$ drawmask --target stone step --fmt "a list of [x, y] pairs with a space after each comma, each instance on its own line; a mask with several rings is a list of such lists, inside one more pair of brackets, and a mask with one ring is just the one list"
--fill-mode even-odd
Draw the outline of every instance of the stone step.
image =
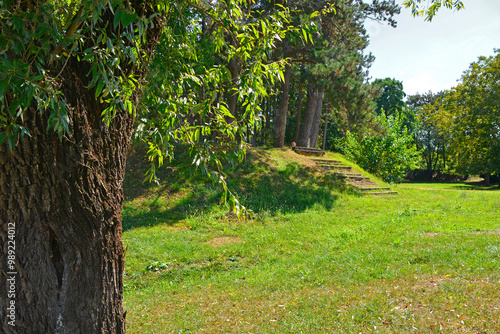
[[311, 159], [318, 164], [341, 164], [342, 162], [338, 160], [322, 159]]
[[388, 187], [360, 187], [358, 188], [360, 191], [364, 191], [366, 192], [375, 190], [379, 191], [377, 190], [384, 190], [385, 192], [385, 190], [389, 191], [391, 189]]
[[381, 187], [376, 185], [376, 183], [372, 182], [369, 177], [365, 177], [360, 173], [354, 172], [350, 172], [353, 167], [344, 165], [341, 161], [337, 160], [312, 158], [312, 160], [319, 166], [325, 170], [331, 170], [335, 174], [342, 178], [347, 179], [349, 184], [356, 188], [363, 193], [368, 195], [375, 195], [398, 194], [396, 191], [391, 191], [389, 187]]
[[394, 194], [398, 194], [398, 192], [394, 191], [379, 191], [375, 192], [365, 192], [366, 195], [379, 195]]
[[352, 168], [351, 166], [339, 165], [325, 165], [321, 166], [323, 169], [332, 170], [352, 170]]
[[359, 181], [370, 180], [369, 177], [365, 177], [361, 175], [348, 175], [340, 173], [335, 173], [338, 175], [343, 178], [346, 178], [352, 181]]

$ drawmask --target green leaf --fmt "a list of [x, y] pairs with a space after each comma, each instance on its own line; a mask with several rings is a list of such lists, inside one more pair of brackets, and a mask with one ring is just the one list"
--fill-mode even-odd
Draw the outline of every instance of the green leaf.
[[225, 105], [221, 104], [219, 105], [219, 109], [223, 115], [231, 118], [235, 118], [234, 117], [230, 112], [229, 110]]
[[132, 14], [125, 12], [124, 12], [121, 17], [121, 23], [123, 27], [127, 27], [129, 25], [133, 22], [137, 21], [138, 17], [137, 14], [133, 13]]
[[302, 35], [304, 43], [308, 44], [306, 43], [308, 43], [308, 35], [305, 29], [302, 29]]
[[285, 82], [284, 74], [283, 71], [279, 70], [278, 72], [280, 80], [283, 82]]
[[104, 86], [104, 79], [103, 81], [102, 79], [98, 81], [95, 94], [95, 96], [97, 99], [100, 95]]
[[264, 35], [266, 35], [267, 31], [266, 26], [264, 22], [265, 21], [261, 21], [262, 33]]
[[118, 7], [115, 12], [114, 19], [113, 18], [113, 23], [114, 29], [116, 29], [121, 21], [122, 19], [122, 13], [123, 13], [121, 8], [119, 7]]
[[7, 140], [7, 136], [6, 132], [0, 132], [0, 145], [2, 145]]
[[12, 151], [15, 146], [16, 140], [17, 140], [17, 136], [15, 136], [12, 134], [11, 134], [7, 137], [7, 141], [10, 151]]

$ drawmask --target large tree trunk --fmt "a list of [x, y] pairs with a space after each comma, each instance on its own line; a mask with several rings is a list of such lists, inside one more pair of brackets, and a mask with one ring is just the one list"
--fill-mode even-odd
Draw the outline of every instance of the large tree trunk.
[[[11, 152], [6, 145], [0, 146], [0, 216], [2, 223], [1, 243], [2, 247], [2, 272], [15, 280], [15, 297], [11, 299], [2, 298], [0, 305], [1, 318], [6, 320], [5, 311], [11, 300], [15, 301], [15, 328], [2, 321], [2, 333], [125, 333], [125, 317], [122, 306], [124, 258], [121, 237], [122, 184], [125, 170], [125, 159], [132, 131], [133, 117], [126, 112], [118, 112], [107, 127], [101, 119], [102, 107], [95, 100], [93, 91], [87, 90], [73, 80], [66, 80], [65, 86], [66, 97], [71, 106], [69, 115], [71, 122], [70, 134], [60, 141], [57, 135], [47, 130], [47, 116], [33, 109], [28, 111], [26, 127], [31, 131], [31, 137], [23, 140]], [[15, 240], [15, 263], [12, 268], [6, 267], [7, 245], [13, 245]], [[15, 239], [8, 240], [7, 227], [13, 227]]]
[[313, 123], [314, 119], [317, 109], [317, 105], [319, 94], [318, 89], [312, 84], [308, 84], [307, 88], [308, 92], [307, 100], [307, 104], [304, 118], [297, 143], [297, 146], [304, 147], [310, 147], [310, 137]]
[[[291, 67], [288, 63], [285, 67], [284, 76], [284, 80], [281, 84], [281, 94], [279, 107], [276, 119], [274, 126], [275, 137], [274, 143], [274, 147], [278, 148], [283, 146], [284, 144], [287, 117], [288, 113], [289, 91], [291, 74], [292, 72]], [[283, 40], [283, 47], [284, 57], [287, 57], [290, 52], [290, 43], [288, 39]]]
[[303, 85], [302, 80], [299, 84], [298, 91], [298, 95], [297, 112], [296, 127], [293, 141], [297, 143], [299, 135], [301, 119], [302, 99], [302, 91]]
[[317, 103], [316, 110], [315, 114], [311, 131], [310, 142], [310, 147], [315, 148], [317, 148], [317, 143], [319, 134], [320, 124], [322, 113], [323, 101], [323, 97], [324, 93], [322, 89], [320, 90], [319, 90]]
[[[124, 110], [118, 110], [107, 125], [102, 121], [102, 113], [106, 106], [95, 98], [95, 89], [88, 89], [90, 65], [73, 57], [52, 72], [59, 73], [62, 95], [68, 104], [69, 132], [61, 138], [47, 127], [50, 112], [36, 110], [33, 106], [25, 112], [23, 125], [31, 132], [10, 151], [6, 144], [0, 146], [0, 243], [1, 247], [0, 264], [2, 283], [0, 305], [0, 332], [29, 334], [50, 333], [125, 333], [125, 315], [122, 307], [124, 259], [122, 240], [121, 214], [123, 198], [122, 184], [125, 171], [125, 159], [130, 143], [134, 120], [133, 116]], [[148, 36], [144, 51], [152, 51], [157, 41], [162, 28], [156, 25]], [[134, 71], [137, 76], [145, 74], [135, 67], [122, 65], [122, 70]], [[9, 281], [9, 294], [5, 297], [5, 278]], [[146, 6], [141, 2], [133, 2], [142, 11]], [[108, 25], [110, 12], [104, 21]]]

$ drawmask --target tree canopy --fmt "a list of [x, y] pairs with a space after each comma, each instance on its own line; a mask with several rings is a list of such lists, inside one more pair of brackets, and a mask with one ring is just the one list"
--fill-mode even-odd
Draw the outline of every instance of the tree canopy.
[[387, 117], [388, 116], [392, 115], [399, 111], [402, 111], [406, 104], [405, 105], [404, 99], [406, 95], [403, 89], [403, 83], [399, 80], [388, 78], [383, 79], [378, 79], [374, 80], [373, 85], [378, 88], [380, 92], [379, 96], [374, 99], [377, 105], [376, 110], [379, 115], [384, 111]]
[[496, 49], [494, 55], [487, 57], [482, 56], [465, 71], [458, 85], [446, 93], [440, 105], [440, 110], [437, 117], [437, 122], [440, 133], [446, 137], [449, 145], [450, 157], [450, 168], [455, 172], [467, 174], [500, 174], [500, 50]]

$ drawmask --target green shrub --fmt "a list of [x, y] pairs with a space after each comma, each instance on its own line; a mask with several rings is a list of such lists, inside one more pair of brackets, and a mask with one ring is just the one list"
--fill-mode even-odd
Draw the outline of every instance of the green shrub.
[[344, 141], [343, 150], [345, 155], [364, 169], [381, 177], [387, 182], [401, 182], [406, 172], [417, 167], [420, 160], [420, 153], [416, 147], [412, 136], [403, 125], [403, 118], [398, 114], [387, 117], [383, 114], [379, 118], [380, 123], [385, 126], [386, 132], [384, 135], [374, 136], [365, 135], [361, 140], [354, 134], [348, 132]]

